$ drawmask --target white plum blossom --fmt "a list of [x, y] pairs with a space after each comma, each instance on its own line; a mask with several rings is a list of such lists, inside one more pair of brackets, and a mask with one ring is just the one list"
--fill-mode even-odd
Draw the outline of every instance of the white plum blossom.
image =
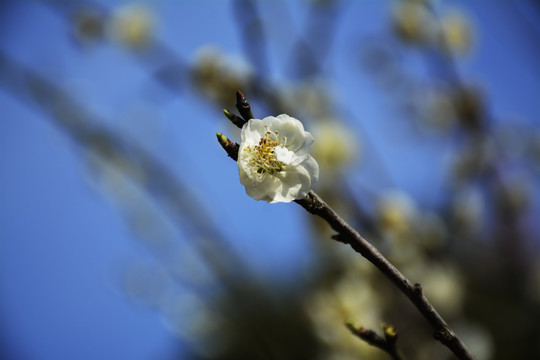
[[270, 116], [261, 120], [257, 119], [251, 119], [242, 127], [238, 161], [240, 181], [245, 187], [247, 195], [255, 199], [272, 203], [281, 202], [288, 202], [305, 197], [313, 185], [318, 179], [319, 167], [316, 161], [309, 153], [314, 143], [314, 139], [311, 133], [307, 132], [300, 121], [285, 114], [274, 117]]

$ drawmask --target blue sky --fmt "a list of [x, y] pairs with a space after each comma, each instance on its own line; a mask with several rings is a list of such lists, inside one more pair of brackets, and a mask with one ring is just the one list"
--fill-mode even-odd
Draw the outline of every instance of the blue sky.
[[[146, 246], [135, 236], [118, 204], [109, 198], [90, 168], [85, 152], [42, 112], [16, 98], [4, 86], [0, 87], [0, 321], [1, 348], [12, 359], [165, 359], [178, 347], [174, 336], [166, 329], [158, 312], [127, 299], [114, 281], [115, 265], [129, 258], [152, 259]], [[0, 6], [0, 50], [13, 59], [39, 72], [65, 89], [115, 131], [120, 131], [162, 161], [189, 187], [216, 224], [227, 224], [225, 231], [234, 248], [243, 254], [255, 273], [287, 280], [311, 260], [304, 250], [310, 248], [309, 231], [301, 208], [292, 204], [267, 205], [248, 198], [238, 180], [235, 164], [225, 156], [214, 139], [217, 131], [239, 140], [239, 132], [228, 125], [219, 108], [188, 91], [175, 95], [157, 96], [165, 92], [128, 50], [111, 42], [84, 48], [77, 46], [70, 35], [69, 23], [51, 7], [36, 1], [4, 1]], [[434, 190], [425, 189], [418, 183], [427, 177], [438, 184], [443, 168], [424, 166], [439, 163], [446, 153], [437, 146], [437, 138], [412, 146], [413, 140], [402, 137], [400, 131], [407, 131], [393, 120], [396, 113], [375, 81], [355, 68], [357, 52], [349, 43], [366, 35], [387, 31], [390, 2], [346, 1], [326, 70], [336, 90], [337, 103], [353, 116], [344, 120], [359, 137], [369, 135], [398, 185], [428, 204], [439, 197]], [[540, 13], [526, 2], [519, 2], [528, 16], [519, 15], [511, 1], [440, 1], [445, 4], [460, 6], [474, 19], [478, 41], [474, 52], [457, 63], [460, 74], [487, 89], [490, 108], [497, 118], [538, 129], [540, 112], [540, 20]], [[212, 45], [231, 55], [244, 57], [229, 1], [170, 1], [150, 1], [145, 4], [155, 13], [157, 38], [191, 63], [202, 46]], [[272, 75], [276, 82], [288, 81], [286, 67], [294, 36], [306, 20], [306, 2], [262, 2], [260, 7], [268, 36]], [[422, 72], [422, 58], [414, 54], [403, 59]], [[367, 169], [352, 173], [350, 179], [375, 180]], [[171, 230], [181, 243], [187, 235]], [[117, 2], [106, 6], [113, 8], [128, 2]], [[375, 187], [390, 186], [381, 181]]]

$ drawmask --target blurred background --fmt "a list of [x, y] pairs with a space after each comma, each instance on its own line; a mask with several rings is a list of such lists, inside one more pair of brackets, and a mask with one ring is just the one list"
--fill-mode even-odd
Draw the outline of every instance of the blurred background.
[[250, 199], [239, 182], [236, 164], [228, 158], [214, 137], [218, 131], [239, 142], [239, 131], [223, 116], [222, 109], [234, 110], [235, 92], [239, 89], [246, 95], [256, 118], [285, 113], [300, 119], [317, 140], [313, 152], [322, 170], [315, 190], [414, 282], [421, 282], [428, 297], [479, 360], [540, 358], [540, 178], [540, 3], [536, 1], [210, 1], [0, 1], [0, 354], [4, 360], [70, 359], [384, 359], [388, 356], [347, 332], [345, 321], [381, 332], [381, 322], [397, 326], [399, 348], [410, 359], [453, 359], [450, 351], [432, 339], [430, 327], [406, 298], [350, 247], [331, 240], [332, 231], [295, 204], [268, 204]]

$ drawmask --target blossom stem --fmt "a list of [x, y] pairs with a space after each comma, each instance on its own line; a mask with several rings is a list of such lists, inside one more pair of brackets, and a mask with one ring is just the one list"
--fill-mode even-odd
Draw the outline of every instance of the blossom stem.
[[406, 295], [432, 327], [434, 331], [434, 338], [450, 349], [458, 359], [465, 360], [473, 360], [474, 356], [469, 351], [465, 345], [457, 336], [446, 322], [424, 295], [420, 284], [411, 282], [394, 266], [370, 243], [355, 230], [314, 192], [310, 191], [304, 199], [296, 200], [296, 202], [309, 212], [324, 219], [339, 235], [337, 238], [340, 242], [348, 243], [351, 247], [374, 265]]

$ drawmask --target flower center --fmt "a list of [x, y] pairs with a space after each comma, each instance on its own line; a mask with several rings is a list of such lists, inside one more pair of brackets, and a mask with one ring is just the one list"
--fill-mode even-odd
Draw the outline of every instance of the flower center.
[[285, 164], [277, 159], [275, 152], [276, 146], [282, 146], [277, 139], [278, 139], [278, 131], [271, 132], [267, 130], [264, 135], [259, 141], [258, 145], [247, 146], [245, 149], [251, 155], [248, 163], [251, 167], [255, 168], [257, 173], [262, 175], [265, 174], [272, 174], [284, 170]]

